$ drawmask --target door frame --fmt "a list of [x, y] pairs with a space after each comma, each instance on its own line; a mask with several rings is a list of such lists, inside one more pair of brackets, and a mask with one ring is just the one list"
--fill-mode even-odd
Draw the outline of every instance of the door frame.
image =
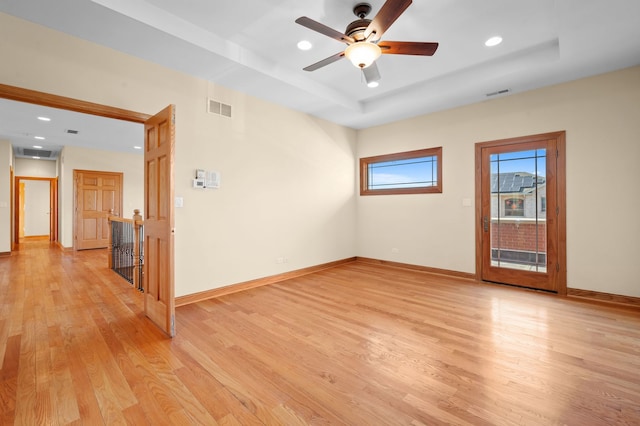
[[556, 171], [555, 178], [557, 191], [556, 196], [557, 256], [555, 260], [557, 264], [557, 295], [567, 295], [566, 234], [566, 131], [560, 131], [554, 132], [475, 143], [475, 207], [476, 277], [477, 281], [482, 281], [483, 271], [483, 239], [486, 235], [483, 231], [482, 200], [482, 148], [494, 147], [554, 139], [556, 140]]
[[36, 181], [49, 181], [50, 185], [49, 193], [50, 197], [49, 204], [50, 208], [49, 229], [49, 242], [58, 242], [58, 178], [19, 176], [15, 176], [13, 184], [14, 200], [14, 204], [13, 208], [14, 212], [13, 218], [14, 224], [14, 243], [19, 244], [19, 231], [21, 226], [20, 215], [21, 198], [19, 188], [21, 182], [29, 180]]
[[83, 113], [110, 118], [139, 123], [143, 124], [147, 120], [153, 115], [123, 109], [99, 104], [33, 90], [2, 84], [0, 84], [0, 98], [2, 98], [44, 106]]

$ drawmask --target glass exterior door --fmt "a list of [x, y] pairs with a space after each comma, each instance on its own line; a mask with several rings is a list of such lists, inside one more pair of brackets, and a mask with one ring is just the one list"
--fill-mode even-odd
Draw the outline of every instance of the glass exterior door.
[[558, 291], [558, 214], [556, 173], [557, 161], [557, 140], [546, 135], [541, 136], [476, 144], [477, 160], [480, 164], [478, 172], [480, 177], [479, 196], [480, 201], [478, 239], [481, 252], [478, 264], [482, 280], [552, 291]]

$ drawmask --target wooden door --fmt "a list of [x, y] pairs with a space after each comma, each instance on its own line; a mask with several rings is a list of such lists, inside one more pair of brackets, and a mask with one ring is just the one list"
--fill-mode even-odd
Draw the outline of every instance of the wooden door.
[[73, 247], [77, 250], [103, 248], [108, 247], [109, 235], [108, 217], [112, 209], [116, 216], [121, 215], [123, 173], [79, 170], [74, 170], [75, 196], [75, 242]]
[[566, 290], [566, 257], [564, 213], [564, 132], [559, 132], [476, 144], [477, 252], [477, 266], [481, 280], [515, 285], [565, 294]]
[[145, 122], [145, 149], [144, 153], [145, 167], [144, 244], [145, 255], [143, 280], [144, 292], [144, 307], [146, 315], [169, 336], [175, 336], [174, 266], [174, 188], [173, 184], [174, 162], [175, 107], [171, 105]]

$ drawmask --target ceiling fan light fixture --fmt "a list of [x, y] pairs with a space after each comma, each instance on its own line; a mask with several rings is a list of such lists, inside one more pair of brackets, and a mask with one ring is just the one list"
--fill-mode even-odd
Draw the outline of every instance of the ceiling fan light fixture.
[[362, 69], [369, 67], [381, 54], [381, 50], [379, 46], [374, 43], [363, 41], [354, 43], [348, 46], [345, 51], [345, 55], [355, 67]]

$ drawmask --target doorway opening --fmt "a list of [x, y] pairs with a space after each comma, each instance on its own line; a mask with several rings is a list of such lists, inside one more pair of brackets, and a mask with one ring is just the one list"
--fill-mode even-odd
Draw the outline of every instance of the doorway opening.
[[[66, 110], [120, 120], [128, 121], [143, 124], [151, 117], [150, 115], [80, 100], [46, 93], [18, 87], [0, 84], [0, 98]], [[56, 207], [55, 215], [63, 220], [64, 219], [59, 209], [64, 207], [60, 205], [60, 201], [56, 195]], [[14, 203], [13, 209], [14, 225], [14, 230], [18, 229], [17, 224], [18, 204]], [[56, 228], [56, 240], [62, 249], [68, 249], [60, 245], [60, 239], [59, 230]], [[13, 244], [18, 244], [18, 233], [14, 231], [13, 240]], [[19, 187], [15, 183], [11, 189], [17, 194]], [[71, 234], [75, 236], [75, 228]], [[70, 223], [76, 225], [72, 219]], [[71, 215], [72, 212], [65, 212]]]
[[58, 178], [15, 176], [14, 181], [15, 194], [14, 211], [14, 242], [18, 244], [27, 240], [46, 240], [53, 242], [58, 242]]
[[[7, 85], [0, 84], [0, 98], [35, 104], [116, 119], [145, 124], [145, 200], [149, 200], [148, 192], [155, 194], [157, 215], [160, 220], [150, 228], [148, 233], [155, 238], [154, 243], [162, 249], [157, 251], [158, 255], [145, 262], [145, 267], [161, 273], [156, 274], [158, 281], [145, 279], [145, 314], [169, 336], [175, 336], [174, 256], [173, 234], [174, 230], [173, 192], [174, 178], [173, 174], [174, 154], [175, 117], [174, 106], [170, 106], [155, 116], [74, 99]], [[145, 219], [153, 219], [148, 216], [149, 207], [145, 201]], [[149, 243], [147, 238], [145, 242], [145, 253]], [[12, 182], [13, 190], [17, 189]]]

